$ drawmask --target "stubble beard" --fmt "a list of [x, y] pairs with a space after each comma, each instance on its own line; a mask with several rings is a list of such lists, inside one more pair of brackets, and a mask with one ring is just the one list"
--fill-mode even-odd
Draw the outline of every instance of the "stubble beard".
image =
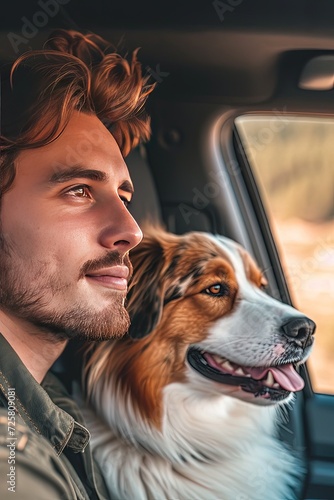
[[[32, 267], [36, 267], [36, 263], [28, 263], [24, 266], [16, 261], [15, 253], [7, 244], [0, 231], [0, 309], [28, 323], [36, 329], [36, 334], [46, 339], [57, 341], [75, 339], [89, 341], [105, 340], [123, 337], [129, 329], [130, 321], [124, 304], [125, 300], [124, 294], [118, 291], [110, 291], [110, 305], [101, 311], [97, 312], [81, 303], [64, 304], [60, 311], [55, 310], [49, 305], [52, 298], [62, 293], [69, 285], [62, 284], [58, 274], [48, 273], [47, 265], [39, 264], [39, 270], [32, 272]], [[132, 267], [128, 255], [121, 257], [118, 252], [109, 252], [104, 258], [86, 263], [84, 269], [124, 264], [128, 266], [131, 274]]]

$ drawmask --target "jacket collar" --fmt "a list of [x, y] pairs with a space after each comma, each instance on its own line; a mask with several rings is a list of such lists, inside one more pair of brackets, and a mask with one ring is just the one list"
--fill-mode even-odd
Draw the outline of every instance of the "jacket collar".
[[[77, 422], [72, 415], [76, 416], [77, 412], [75, 407], [62, 383], [49, 371], [40, 386], [35, 380], [5, 338], [0, 333], [0, 391], [7, 400], [8, 390], [12, 389], [15, 393], [15, 403], [17, 412], [30, 428], [47, 439], [58, 455], [62, 453], [65, 446], [69, 446], [75, 452], [83, 452], [88, 443], [90, 438], [90, 433], [84, 426]], [[67, 412], [71, 410], [72, 416]]]

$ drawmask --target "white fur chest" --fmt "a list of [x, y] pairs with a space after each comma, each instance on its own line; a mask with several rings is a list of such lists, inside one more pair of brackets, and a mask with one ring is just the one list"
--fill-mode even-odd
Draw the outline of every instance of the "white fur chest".
[[[103, 472], [111, 497], [121, 500], [265, 500], [289, 500], [294, 498], [290, 488], [295, 483], [298, 472], [297, 462], [275, 437], [274, 422], [275, 409], [266, 407], [260, 408], [227, 396], [198, 397], [187, 385], [174, 383], [165, 388], [163, 425], [160, 431], [143, 421], [129, 406], [125, 407], [105, 393], [100, 402], [104, 407], [104, 414], [109, 426], [96, 420], [96, 416], [89, 412], [89, 427], [92, 433], [92, 444], [93, 452]], [[107, 390], [109, 395], [116, 392]]]

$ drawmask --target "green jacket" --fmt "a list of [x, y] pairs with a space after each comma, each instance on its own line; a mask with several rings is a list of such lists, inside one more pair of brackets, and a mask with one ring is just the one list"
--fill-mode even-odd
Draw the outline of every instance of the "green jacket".
[[53, 373], [48, 372], [41, 385], [37, 383], [15, 352], [0, 333], [0, 499], [31, 500], [104, 500], [110, 498], [106, 492], [104, 481], [96, 465], [93, 461], [89, 445], [90, 434], [86, 428], [78, 407], [58, 378]]

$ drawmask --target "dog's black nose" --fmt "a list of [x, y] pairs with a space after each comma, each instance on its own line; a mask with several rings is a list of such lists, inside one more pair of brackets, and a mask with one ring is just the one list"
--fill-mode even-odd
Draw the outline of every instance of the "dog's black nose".
[[313, 340], [312, 336], [313, 336], [316, 328], [316, 324], [310, 319], [306, 317], [293, 317], [287, 322], [282, 326], [283, 333], [288, 339], [290, 341], [295, 343], [299, 346], [305, 348], [312, 344]]

